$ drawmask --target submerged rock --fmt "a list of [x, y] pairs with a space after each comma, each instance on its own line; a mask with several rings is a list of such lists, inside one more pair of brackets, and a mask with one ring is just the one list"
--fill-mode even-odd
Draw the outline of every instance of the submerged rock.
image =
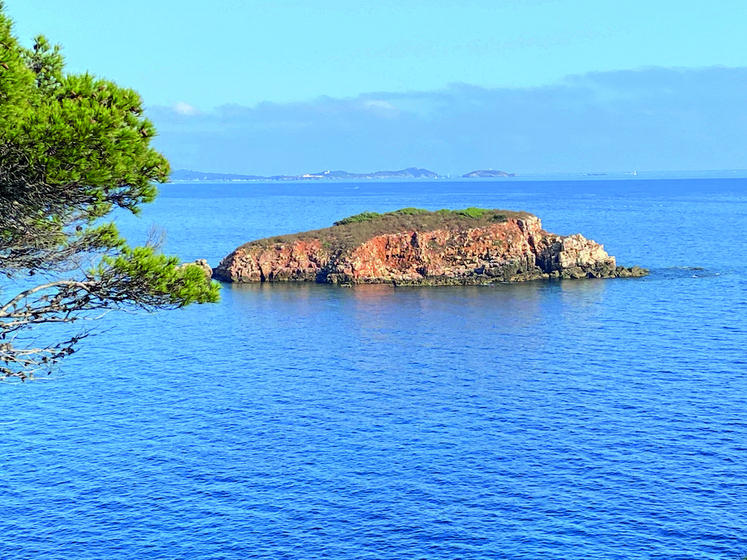
[[241, 246], [224, 258], [213, 272], [213, 278], [228, 282], [276, 282], [299, 281], [341, 284], [387, 283], [397, 285], [468, 285], [556, 278], [603, 278], [644, 276], [648, 271], [639, 267], [626, 268], [617, 265], [614, 257], [607, 254], [603, 246], [578, 234], [562, 236], [543, 231], [539, 218], [528, 213], [471, 208], [466, 210], [429, 212], [416, 209], [405, 209], [387, 214], [365, 213], [342, 220], [331, 228], [253, 241]]

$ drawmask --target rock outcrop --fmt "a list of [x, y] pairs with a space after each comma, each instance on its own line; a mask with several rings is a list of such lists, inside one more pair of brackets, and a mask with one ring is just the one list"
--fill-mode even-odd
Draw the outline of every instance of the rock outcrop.
[[528, 213], [475, 209], [433, 212], [407, 209], [383, 215], [367, 213], [349, 218], [330, 228], [286, 236], [255, 241], [243, 245], [224, 258], [212, 274], [215, 279], [228, 282], [275, 282], [302, 281], [341, 284], [390, 283], [396, 285], [468, 285], [556, 278], [602, 278], [644, 276], [648, 271], [638, 267], [628, 268], [617, 266], [614, 257], [607, 254], [603, 246], [580, 235], [561, 236], [543, 231], [539, 218]]
[[212, 269], [208, 263], [206, 259], [196, 259], [193, 263], [189, 263], [197, 266], [202, 269], [208, 279], [212, 278]]

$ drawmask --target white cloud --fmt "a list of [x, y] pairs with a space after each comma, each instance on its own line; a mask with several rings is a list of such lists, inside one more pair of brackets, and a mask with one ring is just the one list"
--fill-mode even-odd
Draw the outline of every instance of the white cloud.
[[193, 116], [199, 114], [199, 110], [192, 106], [184, 102], [179, 101], [171, 107], [175, 112], [181, 115], [189, 116]]
[[365, 99], [362, 106], [367, 110], [381, 117], [395, 117], [399, 115], [400, 111], [396, 106], [388, 101], [381, 99]]

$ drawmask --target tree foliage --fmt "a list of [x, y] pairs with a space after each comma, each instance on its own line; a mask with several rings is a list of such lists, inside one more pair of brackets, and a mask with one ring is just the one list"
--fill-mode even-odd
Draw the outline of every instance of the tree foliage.
[[0, 0], [0, 271], [5, 279], [0, 284], [0, 378], [28, 378], [36, 372], [47, 370], [60, 358], [73, 352], [83, 334], [64, 335], [61, 340], [36, 345], [38, 327], [94, 318], [113, 308], [169, 309], [195, 303], [218, 301], [218, 288], [197, 265], [180, 265], [178, 259], [160, 254], [154, 245], [130, 248], [113, 223], [104, 220], [116, 208], [136, 213], [141, 205], [153, 201], [157, 193], [156, 183], [166, 182], [170, 170], [167, 160], [149, 145], [156, 132], [151, 122], [143, 116], [142, 101], [136, 92], [88, 74], [66, 74], [59, 46], [53, 46], [42, 36], [36, 37], [32, 48], [24, 48], [15, 37]]

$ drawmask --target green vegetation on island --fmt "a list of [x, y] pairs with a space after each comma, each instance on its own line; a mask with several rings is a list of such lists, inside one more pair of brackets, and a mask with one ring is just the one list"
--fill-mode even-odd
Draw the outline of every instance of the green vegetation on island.
[[[498, 211], [481, 208], [471, 207], [461, 210], [455, 210], [443, 209], [436, 211], [431, 211], [423, 209], [409, 207], [382, 214], [368, 211], [341, 219], [341, 220], [334, 222], [333, 226], [338, 226], [356, 223], [360, 223], [393, 216], [417, 216], [432, 215], [438, 218], [461, 216], [473, 219], [489, 216], [490, 221], [504, 221], [508, 218], [504, 211]], [[443, 220], [436, 219], [435, 222], [443, 222]], [[433, 224], [428, 225], [438, 225], [438, 223]]]
[[384, 213], [380, 213], [367, 211], [336, 221], [332, 227], [252, 241], [244, 246], [268, 245], [275, 243], [292, 243], [298, 239], [309, 238], [319, 239], [322, 243], [344, 250], [354, 247], [375, 236], [413, 230], [428, 231], [439, 229], [460, 230], [488, 225], [493, 223], [504, 222], [511, 218], [523, 218], [531, 215], [525, 212], [470, 207], [465, 209], [457, 210], [444, 209], [433, 211], [416, 208], [406, 208]]

